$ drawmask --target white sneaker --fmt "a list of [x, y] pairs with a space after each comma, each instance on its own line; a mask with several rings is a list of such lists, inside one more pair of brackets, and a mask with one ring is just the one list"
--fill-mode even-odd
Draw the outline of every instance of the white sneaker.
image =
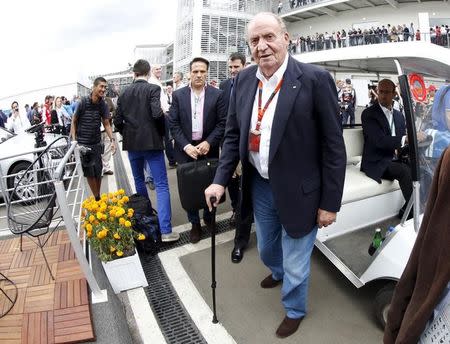
[[161, 241], [164, 242], [171, 242], [178, 241], [180, 237], [179, 233], [175, 232], [170, 232], [172, 233], [165, 234], [161, 234]]

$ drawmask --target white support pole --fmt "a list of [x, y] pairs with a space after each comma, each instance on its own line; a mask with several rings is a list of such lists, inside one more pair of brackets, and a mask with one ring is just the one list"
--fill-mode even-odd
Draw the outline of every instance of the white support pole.
[[80, 242], [74, 220], [68, 207], [64, 186], [62, 181], [59, 180], [54, 183], [60, 210], [64, 220], [65, 226], [77, 259], [80, 265], [82, 271], [92, 291], [92, 303], [94, 304], [108, 301], [107, 290], [101, 290], [86, 258]]

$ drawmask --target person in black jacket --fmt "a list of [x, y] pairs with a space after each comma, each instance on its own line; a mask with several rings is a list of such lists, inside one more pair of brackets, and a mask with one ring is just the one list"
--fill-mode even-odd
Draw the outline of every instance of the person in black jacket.
[[[412, 178], [409, 166], [398, 159], [397, 156], [398, 151], [404, 146], [407, 138], [406, 133], [406, 125], [404, 116], [398, 111], [393, 108], [393, 99], [396, 93], [395, 85], [390, 79], [383, 79], [378, 84], [378, 102], [363, 111], [362, 116], [362, 124], [364, 139], [364, 145], [362, 158], [361, 169], [366, 175], [381, 184], [381, 178], [391, 180], [398, 180], [404, 197], [407, 203], [412, 193]], [[399, 212], [399, 218], [403, 215], [406, 205]]]
[[[226, 110], [222, 91], [206, 83], [209, 65], [209, 61], [201, 57], [195, 57], [190, 64], [190, 71], [191, 81], [189, 86], [178, 89], [173, 94], [172, 103], [169, 113], [170, 130], [174, 139], [175, 145], [174, 154], [178, 164], [190, 162], [202, 158], [218, 158], [220, 145], [224, 134], [226, 118]], [[187, 214], [192, 226], [189, 240], [193, 243], [199, 242], [201, 235], [201, 229], [199, 211], [191, 211]], [[206, 207], [203, 218], [208, 227], [212, 222], [211, 214]]]
[[[251, 230], [251, 225], [253, 221], [253, 213], [243, 219], [241, 218], [238, 205], [239, 203], [239, 190], [241, 171], [240, 167], [238, 167], [230, 180], [228, 187], [228, 192], [230, 197], [233, 213], [229, 223], [236, 226], [234, 245], [231, 255], [231, 259], [233, 263], [238, 263], [243, 259], [244, 251], [248, 244]], [[245, 65], [246, 59], [244, 55], [234, 51], [229, 57], [228, 64], [230, 78], [222, 82], [219, 87], [224, 92], [223, 96], [226, 106], [227, 114], [228, 112], [228, 108], [235, 78]]]
[[140, 59], [133, 65], [134, 81], [119, 97], [117, 103], [116, 115], [114, 119], [114, 124], [123, 137], [123, 149], [127, 150], [137, 193], [148, 198], [148, 193], [145, 185], [144, 170], [144, 165], [148, 164], [153, 176], [156, 190], [158, 211], [158, 217], [161, 233], [161, 238], [163, 242], [175, 241], [179, 239], [179, 234], [172, 231], [170, 194], [165, 164], [163, 139], [164, 129], [159, 126], [164, 120], [164, 114], [161, 107], [160, 98], [161, 87], [148, 83], [150, 64], [145, 60]]

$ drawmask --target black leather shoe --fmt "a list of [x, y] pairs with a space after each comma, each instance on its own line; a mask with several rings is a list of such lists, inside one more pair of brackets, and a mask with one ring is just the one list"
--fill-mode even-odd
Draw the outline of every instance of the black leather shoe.
[[244, 250], [243, 249], [238, 247], [234, 247], [231, 254], [231, 261], [234, 263], [240, 263], [243, 258], [244, 254]]

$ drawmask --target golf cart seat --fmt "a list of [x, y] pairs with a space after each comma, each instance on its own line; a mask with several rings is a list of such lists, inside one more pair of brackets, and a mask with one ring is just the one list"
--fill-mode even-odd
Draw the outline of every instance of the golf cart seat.
[[395, 191], [399, 189], [399, 185], [397, 181], [382, 180], [382, 184], [379, 184], [374, 180], [366, 176], [366, 173], [360, 171], [360, 165], [363, 149], [364, 140], [361, 126], [356, 128], [343, 129], [343, 133], [347, 156], [347, 161], [345, 181], [343, 195], [342, 204], [349, 203], [368, 198]]

